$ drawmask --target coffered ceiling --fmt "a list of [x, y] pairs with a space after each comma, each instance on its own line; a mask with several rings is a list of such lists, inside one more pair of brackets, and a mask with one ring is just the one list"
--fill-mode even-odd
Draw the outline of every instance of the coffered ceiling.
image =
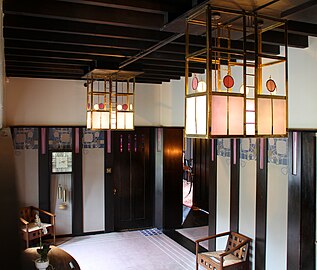
[[[86, 73], [95, 68], [118, 69], [136, 69], [144, 72], [135, 81], [142, 83], [161, 83], [180, 78], [185, 72], [185, 39], [183, 35], [186, 16], [200, 6], [210, 3], [214, 6], [226, 7], [239, 10], [255, 11], [259, 13], [289, 20], [289, 47], [306, 48], [308, 45], [308, 36], [317, 36], [317, 0], [257, 0], [236, 0], [232, 1], [216, 0], [212, 1], [168, 0], [32, 0], [4, 0], [4, 29], [6, 76], [13, 77], [74, 79], [81, 80]], [[281, 33], [277, 31], [270, 31], [265, 34], [263, 41], [265, 45], [262, 49], [268, 52], [279, 53], [279, 44], [283, 38]], [[204, 38], [199, 35], [191, 38], [192, 48], [204, 47]], [[198, 63], [190, 67], [190, 72], [197, 73], [203, 73], [203, 65]], [[240, 41], [236, 39], [235, 46], [239, 46]]]

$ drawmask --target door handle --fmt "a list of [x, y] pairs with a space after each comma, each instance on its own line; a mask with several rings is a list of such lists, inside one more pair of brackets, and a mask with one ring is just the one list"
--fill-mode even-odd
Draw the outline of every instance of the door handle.
[[117, 193], [117, 189], [115, 187], [113, 190], [113, 195], [116, 195]]

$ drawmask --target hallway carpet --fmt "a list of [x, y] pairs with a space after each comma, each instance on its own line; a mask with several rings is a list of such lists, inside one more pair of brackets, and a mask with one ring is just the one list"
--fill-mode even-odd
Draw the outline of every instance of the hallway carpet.
[[133, 270], [190, 270], [195, 269], [195, 255], [181, 246], [165, 235], [159, 229], [150, 229], [146, 230], [138, 231], [116, 232], [103, 234], [75, 237], [64, 243], [58, 246], [73, 256], [79, 264], [82, 270], [90, 270], [94, 269], [107, 270], [124, 270], [128, 269]]

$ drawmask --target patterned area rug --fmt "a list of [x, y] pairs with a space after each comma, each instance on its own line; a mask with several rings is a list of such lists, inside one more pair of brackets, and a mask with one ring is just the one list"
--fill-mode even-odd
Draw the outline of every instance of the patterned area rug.
[[75, 237], [59, 246], [75, 258], [79, 264], [82, 270], [102, 269], [109, 270], [124, 270], [128, 269], [133, 270], [190, 270], [195, 269], [195, 255], [168, 237], [159, 230], [155, 228], [146, 230], [139, 231], [117, 232], [87, 236]]

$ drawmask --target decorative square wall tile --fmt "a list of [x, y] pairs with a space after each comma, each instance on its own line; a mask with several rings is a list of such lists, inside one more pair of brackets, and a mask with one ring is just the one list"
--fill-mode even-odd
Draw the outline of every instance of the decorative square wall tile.
[[13, 128], [14, 150], [15, 149], [21, 149], [19, 150], [26, 149], [38, 149], [38, 128], [32, 128], [26, 127], [28, 128]]
[[99, 131], [87, 130], [85, 127], [83, 130], [83, 148], [104, 148], [105, 138], [104, 131]]

